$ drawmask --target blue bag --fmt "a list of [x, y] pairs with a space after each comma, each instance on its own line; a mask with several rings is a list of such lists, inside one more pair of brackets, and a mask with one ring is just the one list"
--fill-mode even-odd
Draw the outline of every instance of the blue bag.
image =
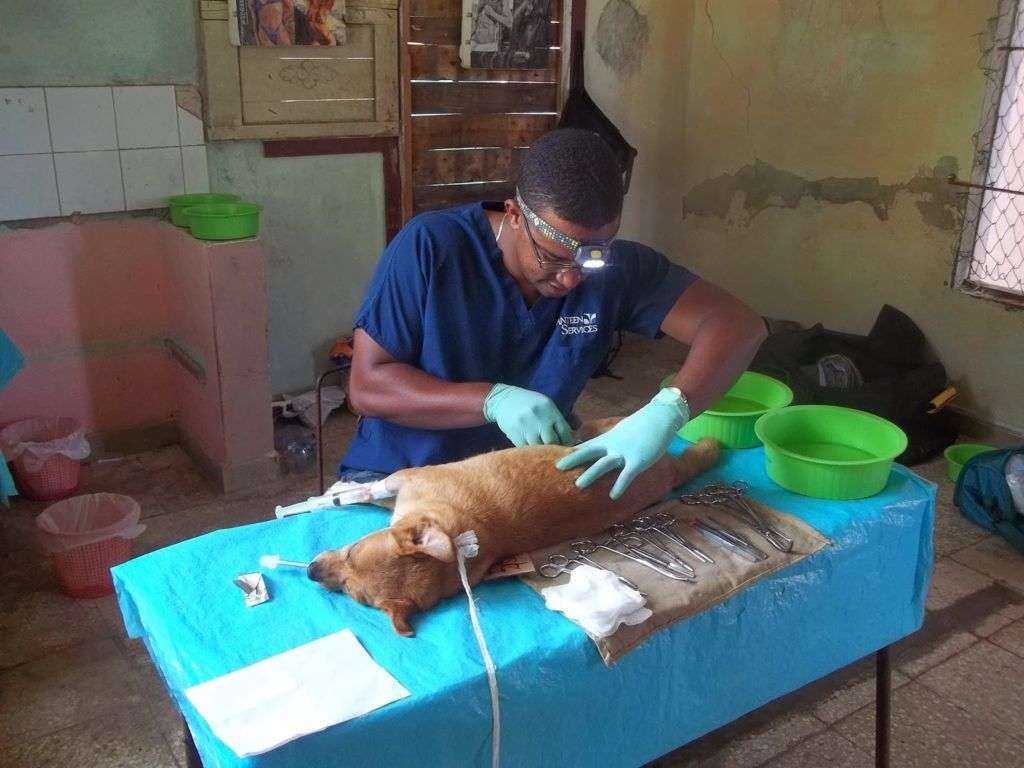
[[1014, 448], [982, 453], [969, 460], [961, 472], [955, 489], [954, 502], [962, 514], [971, 521], [1003, 537], [1019, 551], [1024, 552], [1024, 515], [1015, 505], [1006, 474], [1007, 465], [1015, 455], [1024, 455], [1024, 445]]

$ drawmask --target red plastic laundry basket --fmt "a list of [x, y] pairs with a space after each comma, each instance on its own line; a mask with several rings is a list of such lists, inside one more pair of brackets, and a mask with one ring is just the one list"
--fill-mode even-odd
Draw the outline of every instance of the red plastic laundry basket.
[[110, 594], [114, 590], [109, 569], [131, 558], [132, 552], [131, 540], [146, 528], [139, 523], [141, 511], [137, 502], [130, 497], [118, 494], [100, 493], [72, 497], [51, 505], [36, 518], [37, 533], [43, 546], [49, 552], [54, 572], [63, 592], [74, 598], [95, 598]]
[[66, 594], [74, 598], [89, 599], [106, 596], [114, 591], [110, 572], [111, 568], [130, 559], [132, 550], [132, 541], [120, 538], [113, 538], [72, 549], [62, 553], [51, 553], [51, 561], [61, 589]]
[[[30, 451], [25, 451], [13, 459], [11, 463], [15, 480], [19, 490], [25, 497], [37, 500], [55, 500], [68, 497], [78, 489], [80, 476], [80, 460], [58, 452], [48, 456], [40, 463], [38, 458], [30, 455]], [[51, 441], [64, 441], [81, 431], [81, 425], [74, 419], [66, 417], [39, 417], [16, 422], [3, 429], [3, 438], [5, 442], [44, 444]], [[84, 452], [88, 452], [87, 443]]]
[[62, 499], [75, 493], [78, 489], [80, 477], [80, 461], [61, 455], [54, 455], [46, 460], [41, 469], [34, 472], [27, 469], [23, 458], [19, 457], [12, 462], [13, 472], [18, 489], [27, 498], [44, 501]]

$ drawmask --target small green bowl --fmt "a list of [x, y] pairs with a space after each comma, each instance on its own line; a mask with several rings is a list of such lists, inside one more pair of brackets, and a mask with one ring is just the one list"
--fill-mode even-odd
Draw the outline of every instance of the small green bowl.
[[170, 211], [171, 222], [178, 227], [189, 228], [189, 222], [184, 210], [191, 206], [221, 203], [231, 203], [236, 202], [240, 199], [238, 195], [227, 193], [193, 193], [171, 196], [167, 200]]
[[[684, 426], [677, 434], [690, 442], [695, 442], [704, 437], [714, 438], [724, 446], [732, 448], [751, 448], [762, 444], [753, 429], [758, 418], [771, 410], [787, 406], [792, 402], [793, 394], [789, 387], [780, 381], [762, 374], [748, 371], [742, 374], [738, 381], [716, 403]], [[662, 381], [662, 387], [671, 385], [671, 376]]]
[[894, 459], [905, 451], [908, 438], [898, 426], [878, 416], [857, 410], [828, 405], [802, 405], [778, 409], [761, 417], [754, 428], [764, 444], [767, 475], [776, 483], [787, 490], [810, 497], [834, 500], [851, 500], [874, 496], [886, 487]]
[[259, 231], [260, 206], [246, 202], [233, 202], [191, 206], [185, 209], [193, 237], [204, 240], [231, 240], [255, 237]]
[[947, 476], [955, 484], [965, 464], [976, 455], [997, 449], [989, 445], [966, 443], [958, 443], [950, 446], [944, 451], [944, 455], [947, 460]]

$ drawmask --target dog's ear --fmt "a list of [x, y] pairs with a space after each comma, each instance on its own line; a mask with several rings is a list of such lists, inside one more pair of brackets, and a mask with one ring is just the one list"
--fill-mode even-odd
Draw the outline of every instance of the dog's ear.
[[408, 598], [392, 598], [380, 600], [377, 607], [390, 617], [395, 632], [408, 638], [415, 634], [409, 622], [409, 617], [419, 609], [414, 601]]
[[455, 550], [451, 538], [432, 521], [427, 518], [417, 520], [404, 520], [390, 530], [401, 554], [425, 554], [444, 562], [453, 562], [455, 558]]

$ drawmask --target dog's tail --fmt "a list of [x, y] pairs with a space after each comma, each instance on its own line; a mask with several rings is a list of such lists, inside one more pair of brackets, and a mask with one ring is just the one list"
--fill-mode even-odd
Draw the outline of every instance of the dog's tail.
[[673, 487], [683, 484], [705, 471], [717, 465], [721, 456], [721, 447], [717, 440], [710, 438], [702, 438], [692, 446], [686, 449], [683, 453], [673, 464], [675, 472]]

